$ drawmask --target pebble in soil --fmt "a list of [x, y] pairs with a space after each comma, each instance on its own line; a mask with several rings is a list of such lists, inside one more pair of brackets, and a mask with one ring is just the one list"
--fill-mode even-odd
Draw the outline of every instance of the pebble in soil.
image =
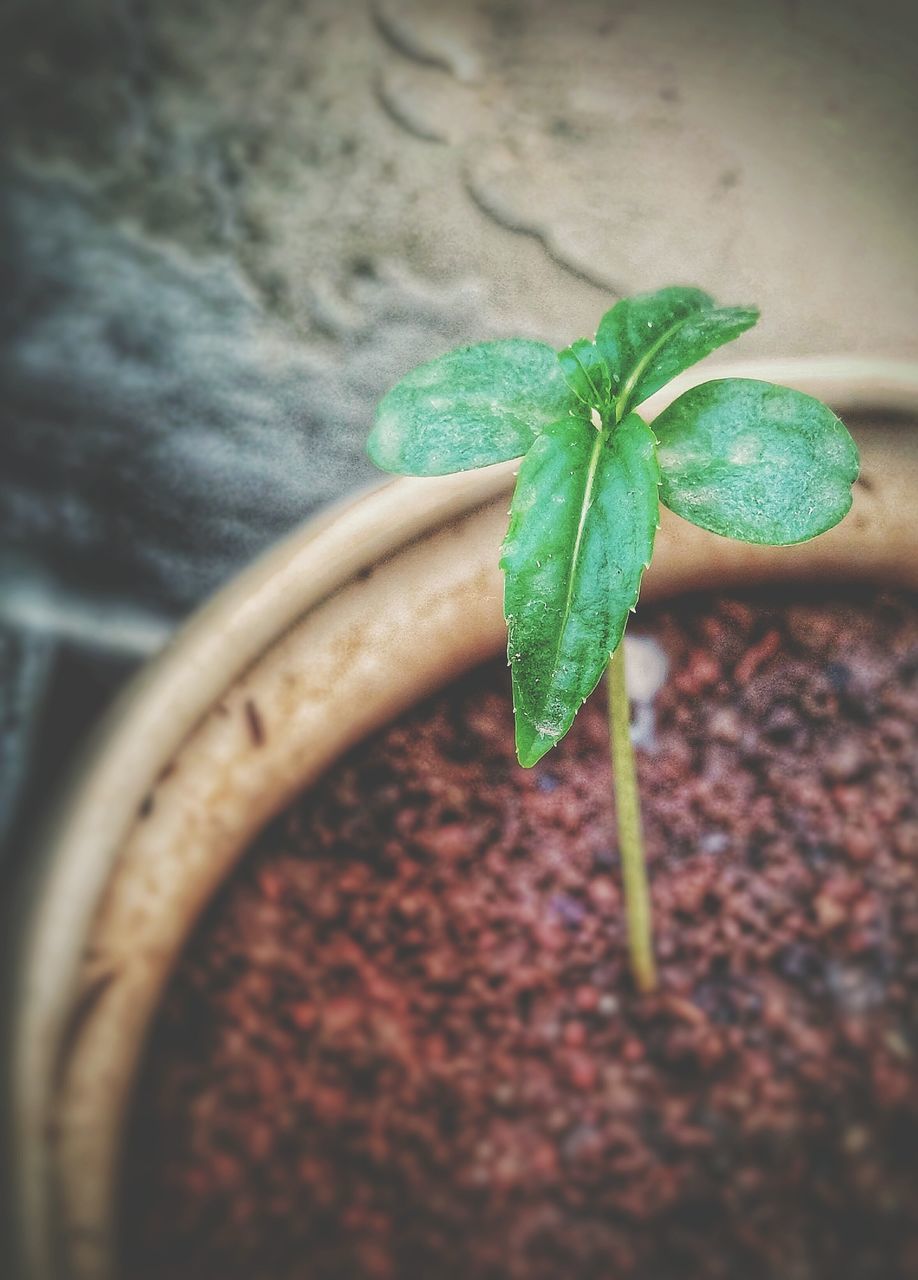
[[126, 1274], [150, 1280], [724, 1280], [901, 1280], [918, 1275], [918, 606], [890, 595], [818, 600], [812, 594], [787, 605], [738, 597], [645, 611], [640, 625], [668, 655], [669, 676], [656, 695], [654, 733], [640, 763], [662, 985], [656, 997], [638, 998], [624, 966], [622, 908], [609, 786], [603, 699], [593, 698], [562, 745], [531, 772], [515, 765], [506, 670], [491, 664], [449, 688], [355, 751], [266, 830], [200, 924], [169, 987], [146, 1057], [128, 1144], [122, 1235]]

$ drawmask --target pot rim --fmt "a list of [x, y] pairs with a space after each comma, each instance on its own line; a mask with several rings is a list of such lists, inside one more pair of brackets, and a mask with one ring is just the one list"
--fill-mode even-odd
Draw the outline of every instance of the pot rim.
[[[21, 915], [14, 1007], [13, 1116], [20, 1218], [38, 1235], [51, 1221], [47, 1197], [44, 1137], [53, 1091], [49, 1065], [57, 1056], [83, 946], [114, 861], [160, 766], [171, 758], [205, 713], [259, 656], [301, 618], [378, 561], [390, 558], [425, 534], [488, 505], [510, 489], [516, 461], [455, 477], [389, 480], [307, 522], [250, 566], [193, 615], [161, 654], [135, 677], [110, 710], [60, 801], [41, 842], [41, 856], [29, 869], [27, 890], [32, 902]], [[906, 361], [835, 356], [740, 362], [691, 372], [652, 398], [645, 407], [651, 417], [688, 387], [717, 376], [740, 375], [787, 383], [824, 398], [845, 411], [914, 412], [918, 409], [918, 364]]]

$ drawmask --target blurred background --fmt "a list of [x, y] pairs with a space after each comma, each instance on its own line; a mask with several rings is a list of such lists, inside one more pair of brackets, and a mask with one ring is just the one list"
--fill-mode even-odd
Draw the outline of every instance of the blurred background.
[[727, 303], [758, 302], [764, 318], [736, 355], [848, 352], [917, 356], [918, 16], [912, 0], [455, 0], [67, 0], [6, 0], [0, 6], [0, 89], [4, 139], [0, 252], [0, 831], [6, 872], [22, 862], [30, 830], [92, 725], [133, 668], [157, 651], [195, 605], [262, 549], [322, 506], [375, 479], [362, 450], [378, 397], [413, 364], [463, 341], [518, 333], [560, 344], [592, 330], [617, 296], [673, 283], [698, 283]]

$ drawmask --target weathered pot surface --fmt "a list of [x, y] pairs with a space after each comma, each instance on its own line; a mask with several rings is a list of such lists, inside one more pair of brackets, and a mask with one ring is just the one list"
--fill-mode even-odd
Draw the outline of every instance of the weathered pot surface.
[[[143, 1042], [164, 983], [195, 919], [259, 828], [349, 746], [431, 690], [500, 649], [504, 636], [497, 557], [514, 467], [509, 464], [464, 476], [387, 484], [300, 530], [213, 599], [119, 701], [49, 832], [24, 929], [16, 1010], [13, 1110], [20, 1208], [31, 1275], [101, 1277], [112, 1275], [112, 1213], [121, 1128]], [[653, 598], [688, 589], [781, 579], [863, 581], [918, 587], [910, 508], [918, 480], [918, 434], [876, 424], [857, 433], [864, 463], [852, 513], [838, 528], [809, 544], [787, 549], [756, 548], [718, 538], [666, 515], [643, 595]], [[824, 398], [839, 411], [870, 416], [918, 413], [918, 368], [896, 362], [834, 358], [735, 365], [729, 371], [786, 383]], [[656, 412], [697, 376], [654, 398]]]

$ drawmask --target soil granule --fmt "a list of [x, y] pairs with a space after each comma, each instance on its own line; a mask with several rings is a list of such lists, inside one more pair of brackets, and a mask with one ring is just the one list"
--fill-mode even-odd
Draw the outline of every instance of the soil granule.
[[669, 670], [652, 703], [639, 708], [641, 778], [661, 979], [658, 995], [639, 998], [627, 973], [603, 697], [591, 698], [567, 739], [531, 772], [515, 765], [507, 671], [497, 662], [458, 682], [352, 753], [265, 830], [198, 926], [163, 1001], [137, 1091], [126, 1157], [121, 1251], [129, 1280], [908, 1280], [918, 1273], [918, 605], [891, 594], [820, 599], [694, 599], [644, 613], [632, 630], [655, 638]]

